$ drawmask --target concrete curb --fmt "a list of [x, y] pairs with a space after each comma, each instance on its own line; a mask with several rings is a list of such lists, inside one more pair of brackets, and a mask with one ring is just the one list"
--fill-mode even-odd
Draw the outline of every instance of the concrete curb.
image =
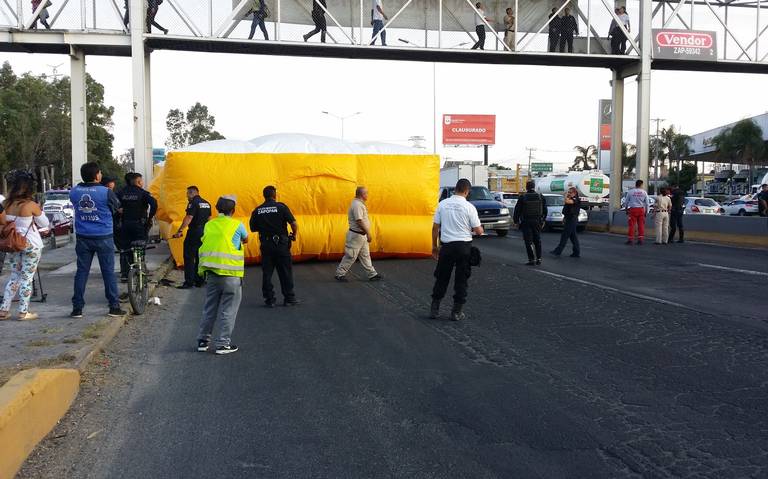
[[[36, 446], [53, 428], [66, 413], [79, 392], [80, 376], [96, 355], [100, 352], [111, 342], [128, 319], [130, 313], [110, 323], [96, 342], [80, 352], [73, 363], [73, 368], [37, 369], [30, 369], [19, 372], [0, 388], [0, 460], [0, 479], [11, 478], [16, 474], [28, 456]], [[173, 267], [173, 259], [169, 257], [153, 274], [157, 282], [166, 276]], [[150, 295], [155, 291], [157, 284], [150, 286]]]
[[[695, 241], [719, 244], [752, 247], [768, 248], [768, 233], [764, 236], [758, 236], [731, 234], [727, 233], [694, 231], [685, 229], [685, 239]], [[627, 226], [614, 226], [605, 231], [612, 233], [626, 235], [628, 230]], [[652, 240], [655, 236], [655, 229], [646, 227], [645, 231], [646, 239]]]
[[36, 446], [52, 429], [68, 410], [78, 393], [79, 389], [80, 373], [75, 369], [31, 369], [16, 373], [0, 390], [0, 465], [0, 478], [13, 478], [28, 456]]

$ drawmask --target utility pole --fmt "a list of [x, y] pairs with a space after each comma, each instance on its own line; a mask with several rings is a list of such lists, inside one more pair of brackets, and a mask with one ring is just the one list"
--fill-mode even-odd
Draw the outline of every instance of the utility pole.
[[656, 131], [655, 148], [656, 152], [655, 157], [656, 157], [655, 164], [655, 169], [654, 178], [657, 184], [654, 186], [654, 190], [656, 193], [656, 190], [659, 178], [659, 163], [661, 159], [661, 154], [659, 129], [660, 123], [666, 119], [656, 118], [651, 120], [652, 122], [656, 122]]
[[528, 162], [527, 179], [530, 180], [532, 176], [531, 171], [531, 161], [536, 158], [533, 158], [533, 154], [536, 150], [536, 148], [530, 147], [529, 147], [524, 148], [529, 152], [528, 158]]

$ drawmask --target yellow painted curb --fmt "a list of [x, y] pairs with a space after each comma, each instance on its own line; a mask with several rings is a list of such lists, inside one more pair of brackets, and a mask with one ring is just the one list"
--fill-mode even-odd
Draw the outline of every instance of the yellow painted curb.
[[74, 369], [30, 369], [18, 373], [0, 388], [0, 479], [12, 478], [35, 447], [50, 431], [67, 411], [77, 395], [79, 389], [80, 373]]
[[[685, 229], [685, 239], [688, 240], [728, 244], [742, 246], [768, 248], [768, 235], [761, 236], [743, 235], [726, 233], [712, 232], [693, 231]], [[624, 226], [614, 226], [610, 228], [610, 233], [623, 234], [627, 234], [628, 227]], [[651, 240], [655, 237], [655, 232], [654, 228], [645, 227], [646, 239]]]

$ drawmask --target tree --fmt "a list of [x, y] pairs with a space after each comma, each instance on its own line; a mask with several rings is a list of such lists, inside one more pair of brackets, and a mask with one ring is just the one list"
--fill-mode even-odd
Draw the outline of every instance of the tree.
[[632, 175], [635, 168], [636, 162], [636, 146], [632, 144], [628, 143], [622, 143], [622, 162], [623, 178], [630, 178]]
[[683, 162], [681, 168], [674, 166], [670, 167], [667, 183], [670, 184], [674, 182], [678, 183], [678, 186], [684, 191], [688, 192], [696, 182], [698, 176], [698, 172], [696, 164], [687, 163]]
[[506, 167], [497, 163], [493, 163], [489, 165], [490, 168], [494, 168], [498, 170], [510, 170], [513, 168]]
[[597, 167], [596, 154], [596, 148], [593, 144], [585, 147], [576, 145], [574, 149], [579, 154], [574, 158], [574, 162], [570, 169], [573, 171], [590, 170]]
[[[675, 126], [671, 125], [667, 128], [662, 129], [658, 142], [658, 146], [664, 153], [663, 157], [669, 160], [671, 166], [675, 163], [680, 168], [679, 162], [685, 157], [690, 156], [690, 146], [691, 136], [682, 134], [675, 130]], [[662, 157], [662, 170], [664, 165]]]
[[[37, 76], [27, 73], [20, 76], [15, 75], [9, 63], [5, 62], [0, 69], [0, 172], [21, 168], [32, 170], [48, 180], [49, 184], [68, 184], [71, 177], [71, 143], [70, 82], [68, 77], [50, 79], [45, 76]], [[88, 75], [86, 79], [88, 151], [87, 160], [99, 162], [105, 174], [120, 176], [124, 173], [112, 157], [113, 136], [111, 132], [114, 109], [104, 104], [104, 87]]]
[[763, 160], [766, 153], [765, 143], [763, 139], [763, 130], [751, 119], [745, 119], [740, 121], [733, 126], [724, 130], [713, 138], [712, 142], [718, 150], [720, 158], [729, 160], [732, 163], [736, 161], [742, 164], [748, 164], [750, 175], [750, 184], [753, 180], [753, 172], [756, 162]]
[[176, 149], [203, 142], [213, 140], [224, 139], [225, 137], [215, 130], [215, 117], [208, 112], [208, 107], [197, 102], [184, 114], [180, 109], [173, 109], [169, 111], [166, 120], [166, 124], [169, 134], [166, 145], [169, 149]]

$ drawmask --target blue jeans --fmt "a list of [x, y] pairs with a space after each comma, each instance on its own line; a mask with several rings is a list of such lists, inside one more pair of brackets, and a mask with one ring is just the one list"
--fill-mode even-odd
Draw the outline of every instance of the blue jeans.
[[[386, 30], [384, 30], [384, 24], [383, 20], [373, 20], [373, 27], [372, 38], [375, 38], [377, 34], [381, 31], [380, 40], [381, 38], [381, 45], [386, 46]], [[375, 45], [375, 40], [372, 40], [371, 45]]]
[[111, 309], [119, 307], [118, 290], [116, 276], [114, 272], [115, 254], [115, 247], [112, 237], [101, 239], [94, 239], [77, 237], [76, 242], [77, 268], [74, 281], [74, 294], [72, 298], [73, 309], [82, 309], [85, 304], [84, 295], [89, 274], [94, 254], [97, 255], [104, 284], [105, 295]]

